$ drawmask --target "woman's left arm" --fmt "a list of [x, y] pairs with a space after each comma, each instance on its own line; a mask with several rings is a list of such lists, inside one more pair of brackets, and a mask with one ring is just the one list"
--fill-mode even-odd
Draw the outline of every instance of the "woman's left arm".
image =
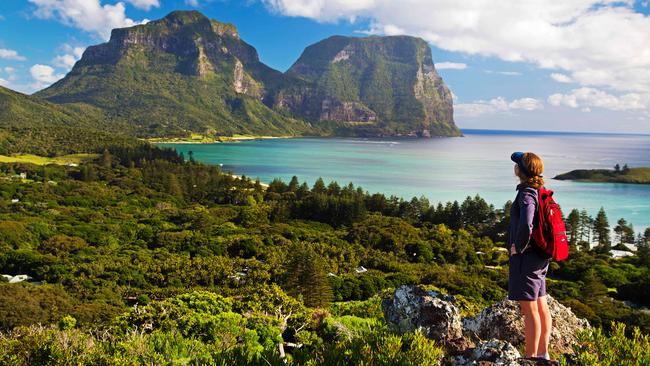
[[536, 206], [536, 199], [532, 192], [524, 191], [520, 196], [520, 200], [519, 204], [520, 210], [519, 221], [516, 234], [515, 233], [514, 243], [517, 253], [521, 253], [529, 243], [533, 228], [533, 223]]

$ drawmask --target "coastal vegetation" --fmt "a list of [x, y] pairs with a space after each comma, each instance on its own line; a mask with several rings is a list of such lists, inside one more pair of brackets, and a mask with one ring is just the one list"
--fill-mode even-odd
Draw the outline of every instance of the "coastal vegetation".
[[553, 179], [565, 180], [569, 180], [589, 182], [626, 183], [641, 184], [650, 184], [650, 167], [630, 167], [626, 164], [621, 168], [619, 164], [618, 164], [612, 169], [575, 170], [558, 175]]
[[[423, 197], [407, 200], [364, 191], [361, 187], [317, 180], [311, 187], [295, 177], [288, 182], [275, 180], [266, 187], [245, 177], [237, 179], [215, 166], [203, 165], [169, 150], [146, 145], [131, 147], [111, 147], [77, 166], [0, 163], [0, 273], [11, 275], [28, 274], [34, 283], [0, 283], [0, 364], [14, 365], [63, 364], [285, 364], [436, 364], [445, 351], [419, 333], [395, 334], [383, 318], [380, 302], [401, 284], [418, 284], [456, 296], [464, 314], [469, 315], [505, 297], [508, 255], [503, 249], [510, 203], [495, 208], [476, 195], [463, 201], [433, 204]], [[650, 314], [640, 308], [650, 306], [650, 230], [629, 236], [629, 224], [618, 222], [625, 239], [604, 237], [601, 230], [609, 223], [605, 214], [596, 219], [573, 211], [567, 221], [572, 250], [569, 261], [550, 264], [549, 293], [600, 330], [587, 334], [576, 348], [581, 364], [625, 364], [631, 356], [612, 347], [636, 350], [637, 360], [647, 359]], [[633, 238], [639, 249], [629, 257], [613, 259], [605, 246]], [[596, 234], [600, 244], [590, 248]]]

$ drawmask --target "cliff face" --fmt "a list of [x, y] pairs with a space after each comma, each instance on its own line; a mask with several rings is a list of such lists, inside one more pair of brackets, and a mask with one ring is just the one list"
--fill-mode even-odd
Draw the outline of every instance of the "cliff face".
[[435, 70], [428, 45], [421, 39], [410, 37], [370, 37], [366, 38], [332, 37], [308, 47], [298, 61], [284, 75], [260, 62], [256, 49], [241, 40], [235, 26], [208, 19], [197, 11], [176, 11], [159, 20], [129, 28], [115, 29], [107, 43], [89, 47], [81, 59], [66, 77], [36, 95], [56, 103], [89, 105], [100, 110], [120, 129], [139, 136], [178, 136], [196, 132], [221, 135], [236, 134], [295, 135], [338, 134], [375, 136], [396, 135], [460, 135], [453, 121], [451, 94]]
[[97, 107], [106, 113], [117, 126], [139, 136], [182, 136], [194, 132], [223, 135], [240, 134], [299, 135], [313, 131], [308, 123], [277, 113], [263, 103], [268, 91], [284, 77], [281, 73], [262, 64], [255, 49], [241, 40], [234, 26], [213, 21], [197, 12], [179, 12], [171, 13], [162, 19], [134, 27], [113, 30], [110, 40], [106, 43], [89, 47], [84, 53], [82, 58], [65, 78], [36, 95], [57, 103], [82, 103]]
[[[458, 135], [459, 131], [454, 123], [451, 93], [435, 70], [429, 46], [421, 39], [407, 36], [358, 38], [334, 36], [308, 47], [286, 74], [314, 84], [308, 91], [292, 91], [285, 93], [277, 101], [279, 105], [312, 119], [348, 122], [351, 128], [364, 129], [372, 134], [389, 135], [401, 134], [422, 136], [441, 135]], [[317, 99], [311, 106], [315, 111], [294, 102], [305, 99], [294, 95], [301, 92]]]

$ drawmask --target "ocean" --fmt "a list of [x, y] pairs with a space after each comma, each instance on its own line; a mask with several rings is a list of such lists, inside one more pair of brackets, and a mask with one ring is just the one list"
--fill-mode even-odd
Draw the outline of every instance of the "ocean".
[[514, 198], [517, 181], [509, 157], [513, 151], [531, 151], [541, 156], [545, 163], [546, 187], [555, 191], [554, 197], [567, 216], [572, 208], [585, 209], [594, 217], [601, 206], [605, 208], [612, 228], [618, 219], [623, 218], [632, 223], [637, 233], [650, 225], [650, 185], [572, 182], [552, 179], [555, 175], [577, 169], [613, 168], [616, 163], [633, 167], [650, 166], [650, 135], [478, 130], [465, 129], [461, 138], [441, 138], [423, 139], [401, 138], [374, 139], [360, 138], [305, 138], [252, 140], [230, 143], [202, 144], [162, 144], [174, 148], [188, 157], [188, 152], [192, 151], [195, 159], [204, 163], [222, 165], [224, 170], [269, 182], [276, 177], [288, 182], [294, 175], [311, 185], [320, 176], [327, 182], [334, 180], [341, 185], [351, 182], [372, 193], [376, 192], [407, 198], [425, 196], [433, 203], [457, 200], [462, 201], [468, 196], [479, 195], [497, 207]]

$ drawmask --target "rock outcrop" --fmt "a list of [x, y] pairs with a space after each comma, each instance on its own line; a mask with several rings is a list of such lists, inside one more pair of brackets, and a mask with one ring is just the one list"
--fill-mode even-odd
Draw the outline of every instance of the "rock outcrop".
[[382, 301], [382, 308], [385, 318], [394, 329], [401, 333], [419, 330], [426, 336], [437, 341], [445, 343], [463, 337], [461, 318], [453, 297], [443, 295], [434, 291], [427, 291], [415, 286], [401, 286], [395, 291], [394, 298]]
[[509, 343], [501, 340], [492, 339], [492, 340], [479, 342], [475, 347], [467, 349], [464, 354], [451, 358], [449, 363], [453, 366], [478, 365], [479, 364], [484, 366], [493, 365], [519, 366], [518, 360], [521, 358], [519, 351]]
[[[517, 349], [524, 346], [523, 327], [523, 320], [516, 302], [505, 300], [482, 310], [479, 314], [473, 317], [467, 317], [461, 320], [455, 298], [432, 291], [428, 291], [416, 286], [405, 286], [397, 288], [392, 298], [382, 301], [382, 309], [386, 320], [394, 330], [401, 333], [418, 330], [428, 337], [437, 341], [447, 350], [447, 363], [458, 366], [473, 365], [490, 365], [533, 366], [556, 365], [557, 363], [540, 360], [522, 359]], [[549, 296], [548, 301], [554, 324], [551, 339], [551, 345], [553, 352], [563, 354], [572, 353], [572, 345], [576, 340], [576, 331], [590, 327], [588, 322], [575, 316], [571, 310]]]
[[[523, 317], [516, 302], [505, 300], [482, 310], [479, 314], [474, 317], [463, 318], [463, 330], [482, 339], [489, 339], [493, 338], [506, 341], [517, 347], [524, 344], [523, 327]], [[553, 322], [553, 326], [551, 334], [551, 344], [555, 352], [564, 353], [572, 353], [572, 346], [576, 340], [576, 331], [590, 327], [587, 320], [576, 317], [570, 309], [561, 304], [549, 295], [547, 299]]]

